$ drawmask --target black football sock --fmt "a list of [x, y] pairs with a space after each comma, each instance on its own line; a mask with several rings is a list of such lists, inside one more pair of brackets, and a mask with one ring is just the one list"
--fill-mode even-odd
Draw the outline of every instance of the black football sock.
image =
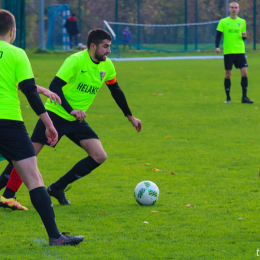
[[0, 177], [0, 190], [4, 188], [6, 186], [10, 176], [11, 172], [13, 168], [13, 165], [9, 163], [5, 169], [2, 173]]
[[243, 98], [246, 97], [247, 97], [247, 93], [248, 83], [248, 78], [246, 77], [242, 77], [241, 80], [241, 84], [242, 88]]
[[58, 238], [60, 237], [60, 233], [57, 227], [55, 220], [55, 215], [53, 210], [53, 206], [50, 198], [45, 187], [37, 187], [29, 192], [32, 204], [40, 216], [48, 234], [49, 238]]
[[67, 185], [83, 177], [88, 174], [100, 165], [100, 164], [95, 161], [92, 157], [88, 156], [80, 161], [76, 164], [75, 163], [74, 167], [70, 170], [64, 175], [55, 183], [54, 182], [53, 188], [57, 190], [61, 189], [65, 189]]
[[225, 90], [227, 97], [227, 101], [230, 100], [231, 100], [230, 95], [231, 81], [230, 79], [225, 78], [224, 84]]
[[4, 197], [7, 199], [16, 197], [15, 196], [15, 191], [12, 190], [8, 188], [6, 188], [3, 194], [3, 198]]

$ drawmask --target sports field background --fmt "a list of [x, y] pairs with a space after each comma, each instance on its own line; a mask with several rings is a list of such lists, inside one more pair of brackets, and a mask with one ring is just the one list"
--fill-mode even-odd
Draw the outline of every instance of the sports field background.
[[[46, 233], [39, 217], [31, 204], [28, 193], [24, 185], [17, 194], [18, 201], [30, 209], [26, 212], [5, 210], [0, 208], [0, 221], [1, 225], [0, 240], [0, 259], [175, 259], [257, 259], [257, 250], [260, 246], [259, 196], [260, 188], [259, 170], [260, 130], [259, 113], [260, 109], [259, 68], [260, 53], [248, 53], [249, 88], [248, 96], [256, 102], [252, 105], [241, 103], [240, 73], [237, 69], [233, 71], [231, 91], [232, 103], [225, 104], [223, 60], [202, 60], [115, 62], [118, 82], [125, 94], [134, 116], [142, 120], [143, 128], [141, 132], [137, 133], [114, 102], [106, 85], [102, 87], [91, 107], [87, 112], [87, 121], [99, 136], [108, 155], [107, 161], [90, 175], [74, 183], [66, 195], [73, 205], [60, 207], [54, 198], [53, 202], [57, 223], [60, 231], [69, 231], [73, 235], [85, 235], [84, 241], [76, 247], [49, 247]], [[38, 157], [38, 165], [47, 186], [55, 181], [81, 159], [86, 156], [84, 151], [64, 137], [55, 149], [45, 147]], [[37, 84], [47, 88], [60, 66], [69, 53], [29, 54]], [[136, 185], [143, 180], [155, 181], [161, 191], [158, 203], [150, 207], [141, 207], [134, 200], [133, 192]], [[32, 111], [22, 93], [19, 93], [24, 120], [30, 135], [38, 118]], [[0, 162], [0, 172], [5, 168], [6, 162]], [[146, 163], [152, 164], [147, 166], [141, 166]], [[157, 173], [153, 168], [161, 170]]]

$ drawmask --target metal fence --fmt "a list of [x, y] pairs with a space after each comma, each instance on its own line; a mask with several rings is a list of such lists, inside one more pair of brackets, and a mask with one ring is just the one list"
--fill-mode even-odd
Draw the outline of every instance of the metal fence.
[[[71, 12], [75, 14], [78, 20], [78, 24], [81, 34], [79, 41], [86, 44], [88, 31], [95, 28], [104, 28], [104, 20], [111, 22], [142, 23], [143, 24], [163, 24], [198, 23], [218, 20], [226, 16], [226, 8], [227, 0], [183, 0], [185, 1], [174, 0], [104, 0], [44, 0], [44, 42], [47, 43], [49, 26], [48, 7], [51, 5], [62, 5], [69, 4]], [[247, 31], [248, 35], [247, 44], [247, 50], [260, 50], [260, 0], [239, 0], [240, 8], [239, 17], [244, 18], [247, 22]], [[20, 26], [25, 32], [26, 48], [34, 48], [39, 46], [39, 20], [40, 8], [39, 6], [40, 0], [25, 0], [25, 24]], [[183, 44], [189, 44], [190, 40], [194, 41], [193, 32], [185, 35], [185, 30]], [[208, 33], [201, 31], [197, 37], [200, 39], [209, 37]], [[61, 26], [54, 30], [53, 35], [62, 35]], [[12, 3], [14, 1], [23, 2], [24, 0], [0, 0], [2, 7], [4, 2]], [[16, 9], [21, 13], [23, 8], [16, 5]], [[122, 32], [115, 28], [116, 33], [121, 37]], [[210, 35], [210, 38], [214, 39], [214, 36]], [[196, 45], [196, 42], [191, 43]]]

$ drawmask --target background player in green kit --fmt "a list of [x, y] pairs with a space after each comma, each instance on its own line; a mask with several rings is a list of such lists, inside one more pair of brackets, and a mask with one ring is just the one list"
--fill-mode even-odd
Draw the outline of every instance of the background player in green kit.
[[[110, 47], [112, 38], [110, 34], [101, 29], [96, 29], [89, 32], [87, 43], [88, 49], [69, 56], [63, 64], [50, 85], [50, 90], [59, 95], [63, 105], [58, 104], [54, 105], [47, 100], [45, 107], [59, 135], [59, 141], [64, 134], [75, 143], [86, 151], [88, 156], [81, 160], [70, 170], [57, 181], [48, 187], [48, 193], [57, 199], [61, 205], [71, 204], [66, 197], [64, 191], [67, 185], [85, 176], [104, 162], [107, 157], [101, 142], [96, 134], [84, 119], [86, 116], [86, 111], [92, 103], [98, 91], [105, 82], [110, 90], [112, 95], [116, 102], [130, 122], [140, 133], [142, 125], [140, 120], [132, 116], [125, 97], [117, 82], [115, 69], [113, 63], [106, 56], [111, 52]], [[31, 138], [37, 155], [45, 145], [49, 145], [44, 134], [44, 124], [40, 119], [35, 128]]]
[[246, 21], [238, 17], [239, 7], [238, 3], [234, 2], [229, 4], [229, 8], [230, 16], [222, 19], [220, 21], [217, 28], [216, 41], [216, 54], [221, 52], [219, 45], [222, 34], [224, 34], [224, 52], [225, 74], [225, 79], [224, 84], [227, 97], [225, 103], [231, 103], [230, 91], [231, 83], [230, 79], [232, 74], [232, 69], [233, 63], [236, 68], [240, 69], [242, 78], [241, 80], [242, 92], [242, 103], [252, 103], [254, 102], [247, 97], [248, 80], [247, 75], [247, 68], [248, 66], [245, 55], [245, 46], [244, 41], [247, 37], [246, 30]]
[[45, 134], [48, 144], [54, 146], [58, 139], [58, 135], [49, 116], [44, 107], [37, 91], [31, 66], [26, 54], [23, 50], [12, 45], [16, 36], [16, 26], [14, 16], [6, 10], [0, 9], [0, 103], [0, 151], [1, 155], [14, 165], [29, 191], [32, 204], [40, 216], [48, 234], [49, 238], [49, 244], [52, 245], [78, 244], [83, 240], [84, 236], [71, 237], [66, 236], [60, 233], [56, 225], [54, 213], [51, 200], [44, 185], [42, 177], [37, 166], [36, 154], [24, 124], [21, 113], [20, 104], [17, 91], [19, 87], [26, 97], [30, 105], [43, 122], [45, 129]]

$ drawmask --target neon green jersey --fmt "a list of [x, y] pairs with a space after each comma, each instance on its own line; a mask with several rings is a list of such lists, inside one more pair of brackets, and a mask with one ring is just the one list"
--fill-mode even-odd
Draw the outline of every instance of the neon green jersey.
[[221, 19], [218, 25], [217, 30], [224, 33], [224, 41], [223, 45], [224, 51], [224, 55], [227, 54], [234, 54], [245, 53], [245, 46], [244, 42], [242, 38], [242, 33], [246, 33], [246, 22], [245, 20], [238, 17], [235, 19], [229, 18], [231, 17], [228, 17]]
[[34, 78], [30, 62], [26, 54], [23, 50], [12, 45], [4, 41], [0, 41], [0, 119], [4, 119], [13, 120], [23, 121], [20, 106], [20, 102], [18, 96], [18, 84], [24, 80]]
[[[62, 89], [65, 97], [68, 102], [73, 109], [74, 110], [83, 110], [85, 113], [92, 103], [98, 91], [102, 85], [105, 81], [109, 81], [115, 78], [116, 74], [114, 66], [110, 59], [106, 58], [106, 61], [100, 62], [99, 64], [95, 64], [91, 59], [88, 53], [88, 50], [86, 49], [70, 56], [67, 58], [59, 70], [56, 75], [58, 77], [67, 83]], [[61, 117], [67, 120], [72, 121], [76, 121], [75, 117], [71, 116], [61, 105], [57, 104], [56, 105], [48, 99], [45, 105], [46, 110], [52, 111]]]

